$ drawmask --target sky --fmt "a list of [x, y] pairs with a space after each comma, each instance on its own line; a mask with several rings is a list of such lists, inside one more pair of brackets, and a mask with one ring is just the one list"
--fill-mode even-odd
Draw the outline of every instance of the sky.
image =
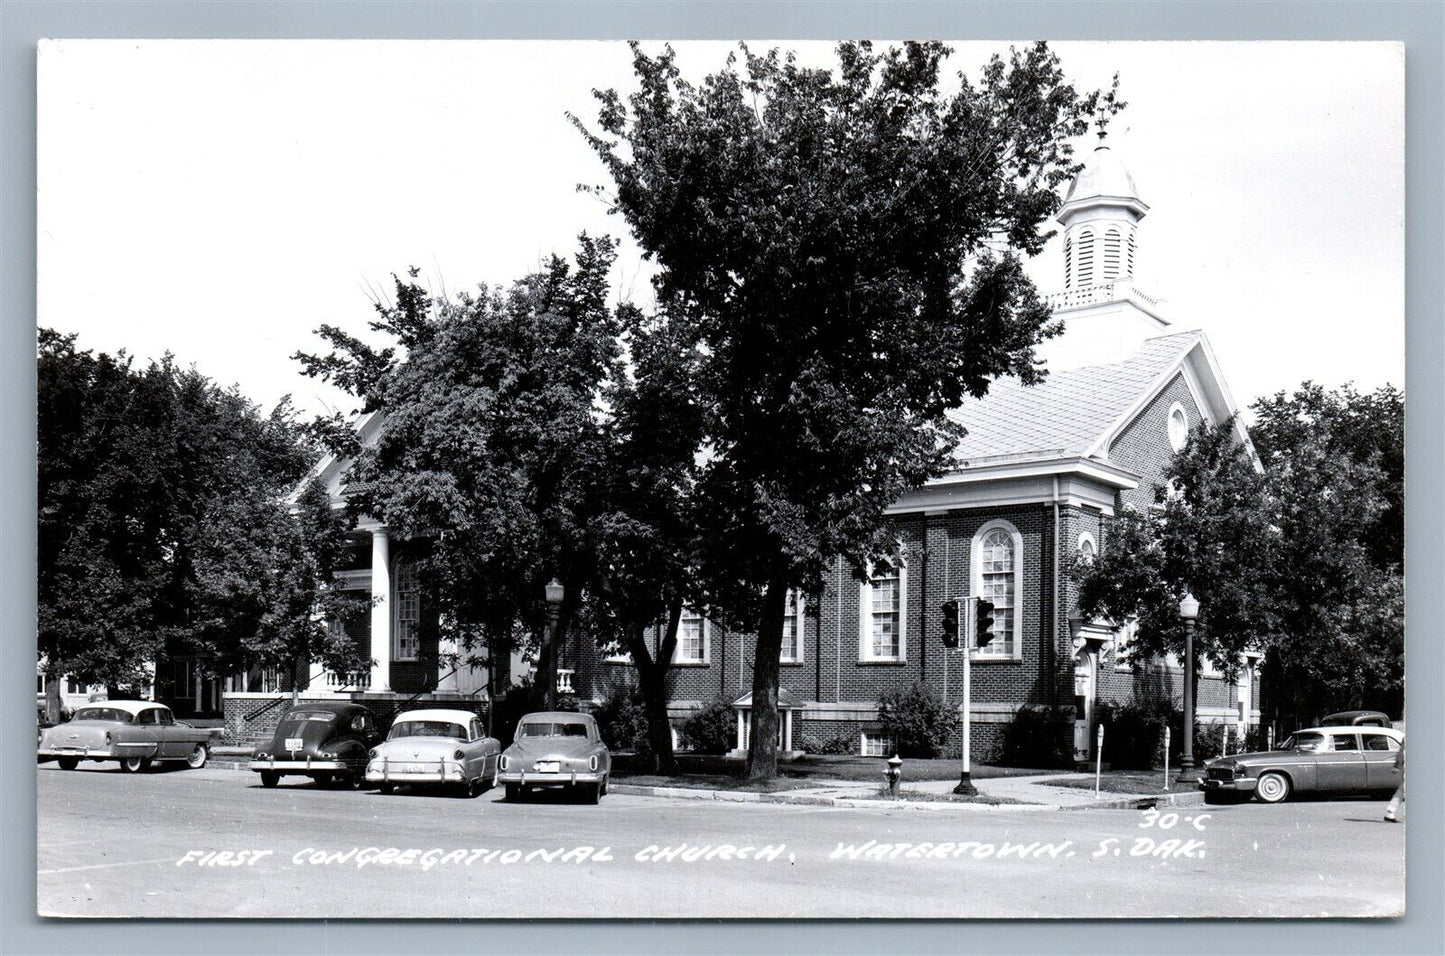
[[[550, 254], [570, 255], [580, 231], [623, 238], [614, 280], [619, 295], [647, 305], [650, 269], [619, 218], [578, 184], [605, 184], [606, 174], [566, 115], [596, 121], [595, 88], [633, 89], [630, 52], [624, 43], [460, 41], [59, 41], [43, 42], [39, 60], [38, 159], [38, 324], [78, 335], [80, 347], [153, 358], [167, 352], [268, 407], [288, 393], [304, 413], [353, 408], [348, 396], [300, 374], [293, 352], [321, 348], [312, 331], [324, 322], [363, 334], [375, 300], [411, 265], [437, 293], [508, 283], [534, 270]], [[1128, 167], [1150, 211], [1139, 229], [1135, 278], [1178, 329], [1203, 328], [1239, 405], [1313, 379], [1328, 385], [1404, 385], [1404, 79], [1401, 47], [1386, 43], [1069, 42], [1054, 44], [1066, 74], [1082, 89], [1106, 86], [1117, 71], [1127, 108], [1110, 128], [1109, 145]], [[675, 43], [684, 75], [695, 81], [723, 66], [734, 43]], [[1063, 288], [1061, 243], [1056, 237], [1028, 269], [1043, 294]], [[1006, 43], [956, 43], [947, 69], [972, 75]], [[790, 41], [782, 45], [813, 65], [832, 63], [831, 44]]]

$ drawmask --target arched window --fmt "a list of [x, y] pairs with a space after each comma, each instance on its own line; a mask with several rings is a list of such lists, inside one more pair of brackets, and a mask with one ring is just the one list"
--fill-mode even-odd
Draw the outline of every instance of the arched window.
[[1079, 233], [1077, 273], [1079, 287], [1086, 287], [1093, 284], [1094, 278], [1094, 234], [1092, 230], [1086, 228]]
[[1103, 265], [1102, 278], [1107, 279], [1118, 278], [1120, 274], [1121, 256], [1121, 235], [1118, 227], [1111, 227], [1105, 232], [1103, 248]]
[[1080, 563], [1087, 564], [1092, 563], [1098, 553], [1098, 548], [1094, 537], [1090, 532], [1084, 531], [1079, 536], [1077, 547], [1077, 553]]
[[397, 563], [394, 588], [395, 616], [393, 631], [393, 659], [400, 661], [418, 660], [420, 647], [420, 609], [421, 599], [419, 582], [415, 562], [400, 559]]
[[990, 601], [994, 605], [992, 634], [994, 639], [978, 653], [978, 658], [1003, 658], [1018, 659], [1021, 655], [1021, 621], [1018, 614], [1018, 596], [1022, 567], [1023, 546], [1022, 537], [1016, 528], [1007, 521], [994, 520], [981, 527], [973, 540], [974, 594]]

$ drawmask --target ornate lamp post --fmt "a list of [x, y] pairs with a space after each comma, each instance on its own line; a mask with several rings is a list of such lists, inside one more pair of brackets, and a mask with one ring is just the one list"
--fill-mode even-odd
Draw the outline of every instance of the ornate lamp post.
[[1184, 717], [1183, 750], [1178, 779], [1179, 783], [1197, 783], [1201, 775], [1195, 765], [1193, 754], [1193, 746], [1195, 723], [1194, 677], [1195, 667], [1194, 633], [1201, 604], [1188, 592], [1179, 603], [1179, 613], [1185, 624], [1186, 633], [1184, 685]]
[[560, 608], [565, 596], [564, 586], [554, 577], [545, 587], [545, 592], [547, 619], [547, 630], [546, 635], [548, 668], [543, 677], [546, 684], [545, 691], [546, 708], [553, 711], [556, 706], [558, 658], [559, 649], [556, 645], [556, 632], [560, 614]]

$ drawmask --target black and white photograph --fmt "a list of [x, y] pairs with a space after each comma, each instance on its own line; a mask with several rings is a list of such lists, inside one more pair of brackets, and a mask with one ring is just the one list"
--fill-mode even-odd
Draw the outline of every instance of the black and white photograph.
[[[1405, 688], [1405, 47], [1399, 42], [1133, 42], [921, 40], [110, 40], [53, 38], [37, 47], [36, 913], [52, 919], [1266, 919], [1400, 917], [1406, 913]], [[1252, 951], [1227, 923], [1219, 949]]]

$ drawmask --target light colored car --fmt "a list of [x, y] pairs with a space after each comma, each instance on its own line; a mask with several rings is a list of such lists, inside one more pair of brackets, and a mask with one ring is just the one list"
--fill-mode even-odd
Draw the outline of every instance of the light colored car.
[[38, 756], [43, 759], [55, 759], [62, 769], [74, 770], [82, 760], [100, 761], [118, 761], [123, 771], [133, 773], [145, 770], [155, 761], [178, 761], [194, 769], [205, 765], [215, 736], [221, 731], [197, 728], [175, 719], [169, 707], [152, 701], [107, 700], [78, 708], [70, 721], [47, 728], [42, 734], [38, 746]]
[[611, 766], [610, 752], [602, 741], [594, 718], [588, 715], [570, 712], [540, 712], [526, 715], [519, 721], [513, 744], [502, 753], [500, 780], [506, 787], [508, 801], [517, 801], [530, 788], [568, 788], [595, 804], [606, 794]]
[[1272, 751], [1229, 755], [1208, 761], [1200, 786], [1209, 801], [1218, 801], [1233, 796], [1247, 800], [1251, 794], [1264, 803], [1280, 803], [1295, 793], [1393, 791], [1399, 786], [1401, 774], [1395, 762], [1404, 737], [1397, 729], [1349, 725], [1310, 728], [1294, 732]]
[[366, 771], [366, 781], [377, 784], [382, 793], [390, 793], [400, 784], [446, 787], [468, 797], [496, 784], [501, 747], [499, 741], [486, 735], [480, 719], [472, 712], [444, 709], [406, 711], [396, 718], [386, 740], [370, 751]]

